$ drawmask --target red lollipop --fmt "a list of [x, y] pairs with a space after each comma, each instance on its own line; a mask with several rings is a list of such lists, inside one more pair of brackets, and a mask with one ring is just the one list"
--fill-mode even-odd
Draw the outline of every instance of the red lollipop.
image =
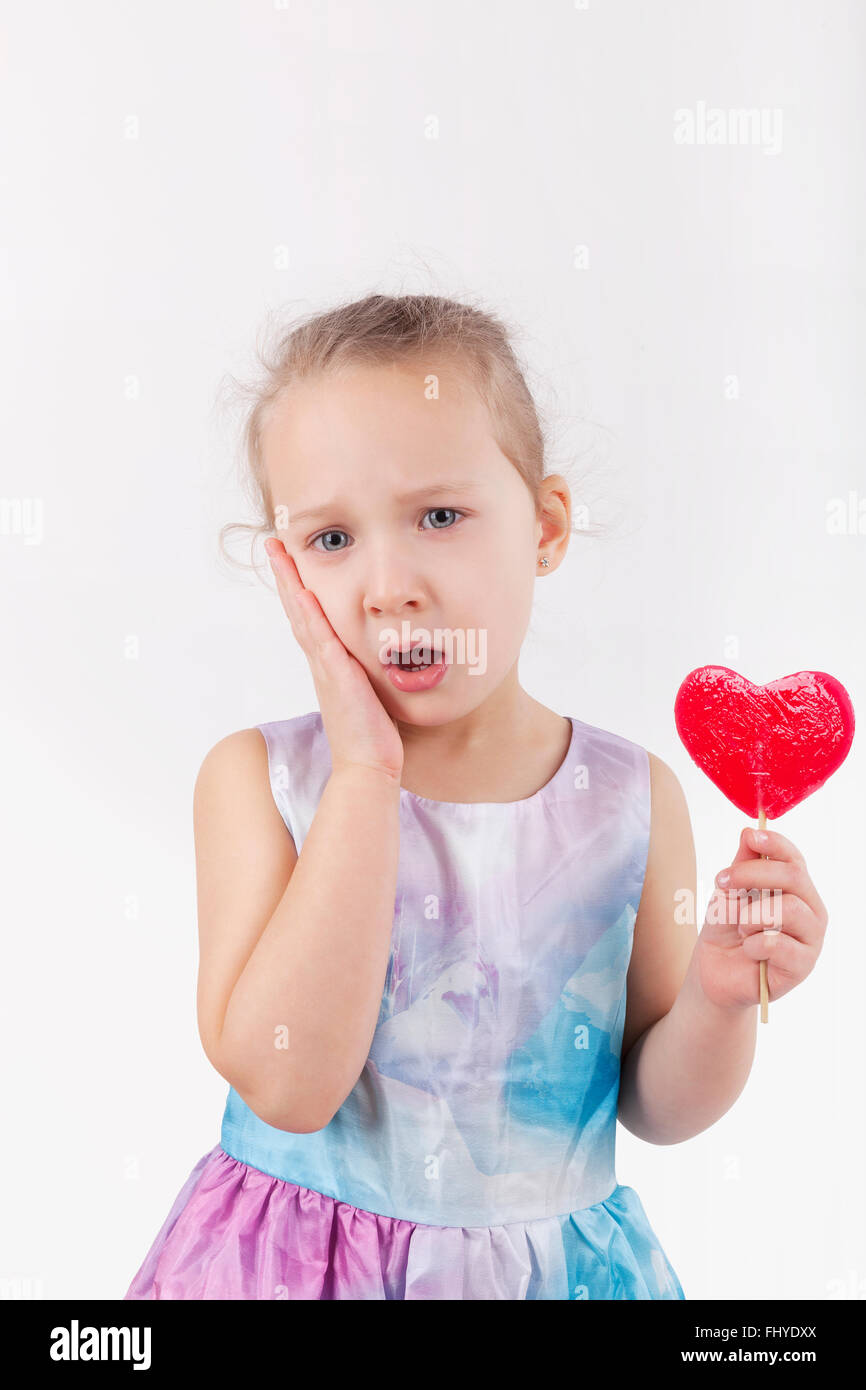
[[[673, 710], [678, 734], [692, 759], [739, 810], [751, 817], [758, 816], [759, 828], [765, 827], [767, 818], [776, 819], [822, 786], [848, 755], [854, 732], [854, 711], [849, 695], [839, 681], [823, 671], [800, 671], [764, 685], [756, 685], [728, 667], [708, 666], [694, 669], [680, 685]], [[766, 960], [760, 961], [761, 1019], [767, 1021]]]

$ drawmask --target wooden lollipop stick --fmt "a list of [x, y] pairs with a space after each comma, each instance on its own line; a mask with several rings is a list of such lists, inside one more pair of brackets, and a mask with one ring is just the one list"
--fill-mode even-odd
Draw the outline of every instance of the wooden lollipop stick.
[[[763, 1023], [768, 1023], [768, 1007], [769, 997], [768, 990], [767, 959], [761, 959], [759, 963], [760, 967], [759, 979], [760, 985], [760, 1018]], [[766, 830], [766, 814], [761, 808], [758, 819], [758, 830]], [[761, 858], [769, 858], [769, 855], [762, 855]]]

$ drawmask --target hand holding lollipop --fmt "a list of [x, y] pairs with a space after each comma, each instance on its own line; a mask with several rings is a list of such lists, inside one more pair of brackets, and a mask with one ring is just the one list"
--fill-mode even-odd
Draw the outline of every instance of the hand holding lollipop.
[[762, 686], [756, 685], [729, 668], [708, 666], [693, 670], [680, 685], [675, 704], [676, 730], [693, 760], [743, 813], [760, 818], [757, 832], [749, 826], [741, 833], [739, 850], [728, 871], [717, 876], [718, 887], [727, 895], [720, 915], [711, 904], [698, 943], [701, 984], [707, 996], [724, 1007], [747, 1005], [755, 1001], [754, 962], [759, 961], [761, 1021], [768, 1022], [768, 999], [781, 997], [810, 974], [820, 952], [829, 916], [798, 849], [782, 835], [765, 829], [767, 818], [777, 818], [823, 785], [848, 754], [854, 733], [853, 706], [843, 686], [826, 672], [802, 671]]

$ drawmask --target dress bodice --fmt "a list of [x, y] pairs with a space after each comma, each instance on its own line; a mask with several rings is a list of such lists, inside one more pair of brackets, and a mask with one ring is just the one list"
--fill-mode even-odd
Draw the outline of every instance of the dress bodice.
[[[289, 1133], [265, 1124], [230, 1087], [219, 1141], [226, 1153], [271, 1175], [382, 1216], [437, 1226], [493, 1226], [561, 1215], [599, 1204], [615, 1190], [615, 1130], [628, 965], [649, 846], [650, 794], [648, 753], [627, 739], [571, 718], [572, 735], [566, 758], [550, 781], [530, 798], [508, 803], [438, 803], [401, 788], [399, 861], [391, 945], [377, 1026], [362, 1075], [328, 1125], [313, 1133]], [[267, 745], [271, 792], [300, 854], [332, 767], [320, 712], [258, 725]]]

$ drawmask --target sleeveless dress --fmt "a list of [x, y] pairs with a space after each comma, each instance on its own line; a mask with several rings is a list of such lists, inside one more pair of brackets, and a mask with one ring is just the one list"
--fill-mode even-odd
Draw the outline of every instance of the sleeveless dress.
[[[613, 1166], [628, 964], [648, 853], [650, 821], [649, 761], [642, 746], [573, 718], [569, 754], [551, 780], [528, 799], [506, 803], [439, 803], [401, 788], [399, 865], [391, 946], [377, 1026], [363, 1072], [349, 1096], [323, 1130], [292, 1134], [267, 1125], [229, 1088], [218, 1144], [196, 1162], [124, 1299], [481, 1300], [684, 1299], [683, 1291], [634, 1189], [618, 1184]], [[332, 767], [320, 712], [257, 725], [266, 740], [272, 793], [299, 854]]]

